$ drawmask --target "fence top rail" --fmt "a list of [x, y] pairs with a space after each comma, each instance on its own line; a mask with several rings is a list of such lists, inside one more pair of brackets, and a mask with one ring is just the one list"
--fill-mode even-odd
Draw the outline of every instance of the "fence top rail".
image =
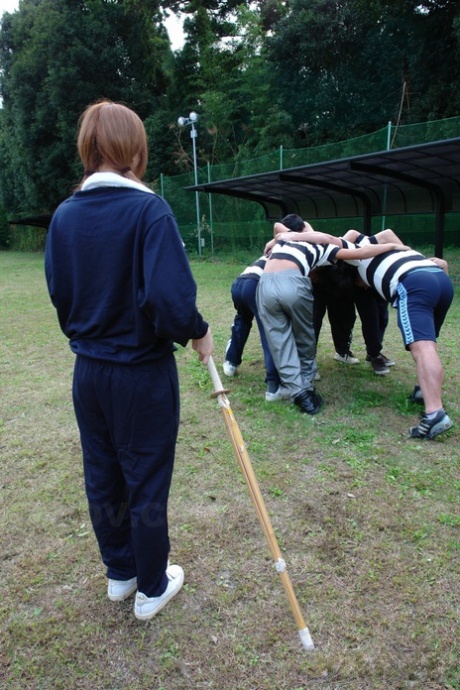
[[[286, 149], [281, 146], [278, 150], [250, 159], [236, 159], [229, 163], [198, 167], [198, 182], [202, 184], [226, 179], [230, 179], [313, 164], [327, 161], [343, 159], [365, 154], [398, 149], [423, 144], [454, 139], [460, 136], [460, 116], [445, 119], [406, 125], [392, 125], [390, 121], [386, 127], [370, 133], [338, 142], [331, 142], [317, 146], [297, 149]], [[162, 184], [185, 186], [193, 184], [193, 171], [174, 176], [162, 176]]]

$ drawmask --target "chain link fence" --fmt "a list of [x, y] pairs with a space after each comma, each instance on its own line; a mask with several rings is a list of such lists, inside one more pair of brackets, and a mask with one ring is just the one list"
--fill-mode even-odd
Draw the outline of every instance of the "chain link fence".
[[[219, 194], [192, 193], [184, 188], [195, 185], [193, 172], [170, 177], [161, 175], [153, 186], [154, 190], [168, 201], [177, 219], [182, 238], [189, 253], [214, 257], [224, 253], [234, 254], [241, 250], [256, 253], [261, 250], [272, 234], [272, 223], [266, 220], [263, 209], [258, 203]], [[230, 163], [204, 167], [197, 170], [198, 184], [301, 166], [376, 152], [454, 138], [460, 136], [460, 116], [446, 119], [410, 125], [394, 126], [390, 124], [376, 132], [336, 143], [302, 149], [281, 149], [250, 160], [235, 160]], [[404, 215], [387, 217], [385, 227], [393, 227], [404, 241], [415, 246], [430, 246], [433, 241], [433, 215]], [[7, 240], [8, 248], [36, 250], [43, 248], [45, 235], [33, 227], [29, 233], [27, 227], [22, 226], [19, 233], [13, 226]], [[342, 234], [351, 227], [362, 228], [362, 218], [315, 220], [315, 228], [337, 234]], [[445, 214], [445, 247], [460, 247], [459, 214]], [[375, 216], [372, 220], [372, 231], [377, 232], [382, 229], [382, 218]], [[199, 230], [196, 223], [198, 215], [201, 220]], [[199, 210], [197, 215], [196, 202], [197, 198]]]

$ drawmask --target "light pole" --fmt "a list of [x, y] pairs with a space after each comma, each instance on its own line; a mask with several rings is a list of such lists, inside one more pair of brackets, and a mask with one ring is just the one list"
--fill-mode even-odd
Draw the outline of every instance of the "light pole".
[[[198, 114], [193, 111], [189, 114], [189, 117], [178, 117], [178, 125], [181, 127], [191, 125], [190, 136], [192, 140], [193, 150], [194, 177], [195, 185], [196, 187], [198, 184], [197, 158], [196, 149], [196, 138], [198, 134], [194, 124], [198, 121]], [[196, 205], [197, 226], [198, 238], [198, 253], [201, 257], [202, 244], [201, 239], [201, 225], [199, 201], [199, 192], [195, 191]]]

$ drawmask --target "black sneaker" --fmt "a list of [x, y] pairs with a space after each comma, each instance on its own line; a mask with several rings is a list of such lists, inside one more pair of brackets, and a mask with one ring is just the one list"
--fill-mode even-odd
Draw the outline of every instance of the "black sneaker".
[[377, 375], [385, 375], [389, 373], [389, 369], [382, 355], [380, 354], [375, 357], [370, 357], [370, 362], [374, 372]]
[[300, 409], [302, 413], [313, 415], [318, 413], [323, 403], [323, 399], [312, 390], [304, 391], [302, 393], [295, 397], [294, 402]]
[[[395, 366], [396, 362], [393, 360], [387, 357], [382, 353], [379, 353], [379, 355], [383, 360], [386, 366], [389, 367]], [[372, 358], [371, 358], [369, 354], [366, 357], [366, 362], [370, 363]]]
[[424, 404], [423, 394], [422, 393], [419, 385], [415, 385], [414, 388], [413, 392], [408, 397], [409, 402], [417, 403], [420, 404]]
[[409, 430], [409, 437], [414, 438], [427, 439], [431, 440], [442, 433], [453, 427], [453, 423], [443, 409], [440, 409], [434, 418], [429, 420], [425, 414], [422, 415], [418, 426], [411, 427]]
[[380, 353], [380, 354], [384, 361], [387, 367], [390, 367], [395, 366], [396, 362], [393, 360]]

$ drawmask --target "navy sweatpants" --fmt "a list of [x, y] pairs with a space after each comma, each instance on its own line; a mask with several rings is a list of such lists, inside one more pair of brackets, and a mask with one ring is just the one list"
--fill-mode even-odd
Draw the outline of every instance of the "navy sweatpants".
[[77, 356], [73, 382], [73, 400], [82, 445], [85, 486], [92, 523], [108, 578], [124, 580], [137, 576], [138, 590], [149, 597], [158, 596], [166, 590], [167, 580], [165, 573], [170, 545], [168, 533], [167, 506], [172, 475], [179, 420], [179, 387], [175, 358], [172, 354], [159, 360], [136, 366], [114, 364]]
[[243, 351], [249, 336], [254, 317], [258, 327], [263, 353], [266, 373], [265, 383], [273, 382], [276, 390], [281, 381], [273, 360], [269, 347], [262, 322], [259, 316], [256, 300], [256, 292], [259, 279], [257, 278], [239, 276], [234, 281], [231, 288], [232, 301], [237, 312], [232, 327], [230, 344], [226, 352], [226, 359], [236, 366], [241, 365]]

